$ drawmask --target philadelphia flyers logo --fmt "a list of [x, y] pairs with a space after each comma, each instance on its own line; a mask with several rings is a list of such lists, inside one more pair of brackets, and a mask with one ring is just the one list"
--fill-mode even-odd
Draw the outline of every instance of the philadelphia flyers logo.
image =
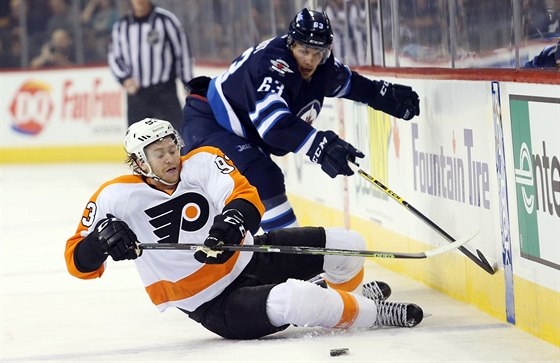
[[208, 221], [209, 215], [209, 204], [205, 197], [197, 193], [189, 192], [175, 198], [169, 201], [146, 210], [145, 213], [152, 219], [148, 222], [154, 227], [154, 234], [159, 238], [158, 243], [178, 243], [178, 239], [180, 231], [194, 232], [204, 227]]

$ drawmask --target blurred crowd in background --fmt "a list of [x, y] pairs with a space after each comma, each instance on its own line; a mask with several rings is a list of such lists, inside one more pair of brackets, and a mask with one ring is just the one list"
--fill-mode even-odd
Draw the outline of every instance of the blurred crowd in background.
[[[285, 34], [289, 23], [298, 10], [306, 6], [326, 11], [331, 20], [335, 34], [334, 51], [336, 56], [351, 66], [374, 65], [390, 67], [416, 66], [458, 68], [502, 67], [519, 68], [547, 45], [556, 44], [560, 35], [560, 1], [556, 0], [318, 0], [314, 1], [294, 0], [154, 0], [154, 3], [174, 12], [185, 28], [195, 60], [199, 62], [228, 63], [247, 48], [261, 41], [277, 35]], [[107, 52], [112, 26], [120, 17], [130, 12], [129, 0], [0, 0], [0, 68], [33, 68], [82, 65], [102, 65], [107, 63]]]

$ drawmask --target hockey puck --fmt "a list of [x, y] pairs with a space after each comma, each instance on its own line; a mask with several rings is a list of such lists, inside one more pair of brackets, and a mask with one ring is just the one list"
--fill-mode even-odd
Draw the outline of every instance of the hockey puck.
[[335, 349], [331, 349], [330, 352], [330, 356], [340, 356], [349, 354], [349, 349], [347, 348], [339, 348]]

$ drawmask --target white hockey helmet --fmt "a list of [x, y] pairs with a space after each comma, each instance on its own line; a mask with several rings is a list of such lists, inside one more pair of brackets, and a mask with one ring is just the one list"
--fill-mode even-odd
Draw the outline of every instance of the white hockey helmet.
[[175, 142], [179, 150], [184, 146], [184, 142], [179, 134], [168, 121], [152, 118], [146, 118], [142, 120], [132, 124], [128, 129], [125, 136], [124, 144], [127, 154], [136, 161], [147, 164], [149, 169], [147, 173], [143, 171], [139, 168], [135, 168], [135, 170], [146, 176], [160, 180], [160, 178], [153, 174], [151, 167], [147, 161], [147, 158], [145, 152], [145, 147], [168, 136], [173, 136]]

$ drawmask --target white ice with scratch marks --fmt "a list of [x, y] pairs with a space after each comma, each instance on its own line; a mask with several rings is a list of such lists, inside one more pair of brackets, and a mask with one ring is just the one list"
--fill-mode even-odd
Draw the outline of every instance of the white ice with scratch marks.
[[[226, 341], [207, 331], [176, 309], [160, 314], [148, 299], [131, 261], [110, 264], [102, 279], [83, 281], [70, 276], [66, 271], [63, 256], [65, 241], [74, 232], [84, 204], [101, 183], [127, 171], [126, 166], [113, 164], [1, 166], [0, 182], [1, 190], [0, 230], [1, 242], [1, 362], [326, 362], [560, 362], [560, 352], [558, 348], [463, 303], [454, 300], [423, 285], [369, 263], [366, 268], [366, 278], [385, 280], [393, 289], [392, 300], [416, 302], [431, 316], [414, 329], [392, 328], [357, 331], [331, 331], [326, 329], [292, 328], [269, 337], [252, 341]], [[329, 351], [334, 348], [350, 348], [350, 355], [330, 358]]]

